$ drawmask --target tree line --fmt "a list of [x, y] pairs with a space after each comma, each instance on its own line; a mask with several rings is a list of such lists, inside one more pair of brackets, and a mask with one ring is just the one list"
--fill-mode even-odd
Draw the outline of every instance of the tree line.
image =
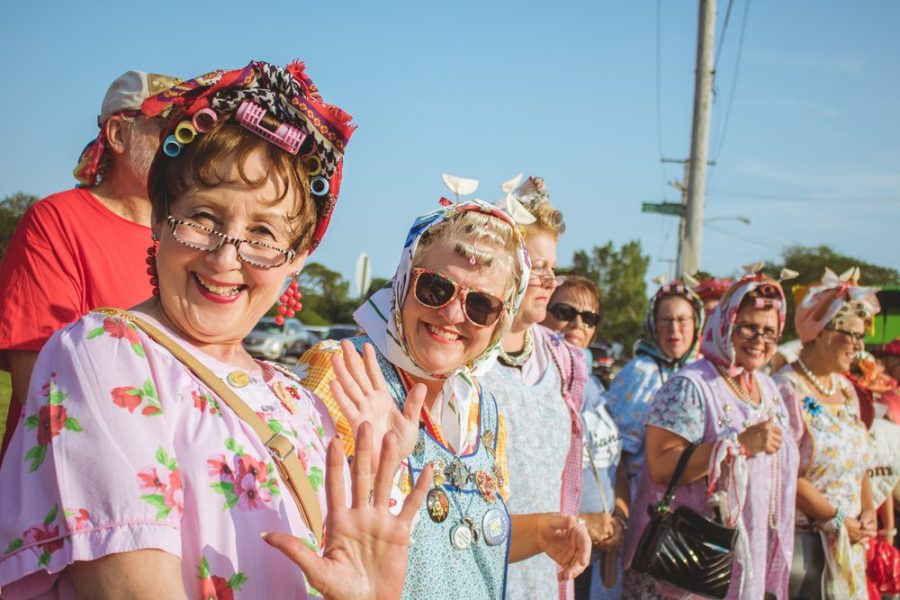
[[[632, 240], [616, 248], [612, 242], [575, 252], [569, 265], [559, 269], [560, 273], [571, 273], [585, 276], [596, 282], [601, 292], [602, 319], [597, 332], [598, 339], [621, 343], [628, 354], [642, 333], [644, 313], [648, 303], [647, 274], [651, 258], [643, 252], [640, 241]], [[766, 272], [776, 278], [783, 267], [801, 273], [797, 279], [786, 282], [785, 286], [788, 297], [788, 320], [784, 338], [795, 337], [792, 318], [794, 306], [793, 289], [819, 280], [827, 266], [838, 273], [857, 265], [862, 271], [861, 285], [900, 286], [900, 273], [895, 269], [872, 264], [837, 252], [827, 246], [805, 246], [796, 245], [784, 248], [778, 263], [766, 267]], [[303, 309], [298, 316], [307, 325], [323, 325], [352, 322], [352, 314], [362, 301], [388, 282], [384, 278], [374, 278], [363, 297], [350, 296], [350, 283], [339, 273], [320, 263], [312, 262], [306, 265], [300, 276]], [[22, 215], [39, 198], [20, 192], [0, 199], [0, 261]], [[715, 274], [732, 277], [740, 273]]]

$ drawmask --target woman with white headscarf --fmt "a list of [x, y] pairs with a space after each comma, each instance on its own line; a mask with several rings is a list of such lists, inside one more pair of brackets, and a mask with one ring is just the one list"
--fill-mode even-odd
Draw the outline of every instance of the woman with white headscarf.
[[400, 453], [408, 456], [396, 474], [393, 502], [399, 506], [428, 464], [435, 465], [436, 478], [413, 530], [404, 598], [447, 598], [499, 600], [507, 594], [507, 564], [545, 552], [561, 567], [561, 578], [569, 579], [580, 573], [588, 563], [590, 542], [585, 528], [573, 517], [555, 513], [509, 515], [507, 508], [509, 473], [507, 466], [505, 414], [480, 378], [492, 368], [500, 348], [498, 344], [518, 311], [531, 268], [519, 230], [508, 214], [496, 207], [477, 200], [454, 203], [442, 199], [443, 207], [417, 219], [406, 237], [397, 269], [391, 284], [375, 293], [353, 315], [365, 334], [339, 344], [327, 340], [305, 353], [298, 368], [305, 386], [316, 391], [329, 408], [349, 455], [354, 453], [352, 424], [365, 417], [378, 430], [395, 430], [388, 417], [399, 413], [348, 400], [334, 383], [343, 379], [345, 363], [361, 390], [385, 389], [406, 414], [425, 397], [418, 436]]

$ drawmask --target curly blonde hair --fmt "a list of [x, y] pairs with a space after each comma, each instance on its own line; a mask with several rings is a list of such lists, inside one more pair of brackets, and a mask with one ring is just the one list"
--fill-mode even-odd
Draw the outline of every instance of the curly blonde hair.
[[[475, 210], [465, 210], [457, 213], [426, 231], [419, 242], [412, 262], [413, 266], [419, 266], [437, 241], [449, 241], [454, 244], [454, 252], [481, 268], [496, 268], [497, 272], [507, 274], [507, 279], [504, 286], [503, 299], [506, 303], [511, 304], [522, 280], [522, 269], [517, 257], [518, 245], [513, 225], [493, 215]], [[506, 310], [498, 324], [491, 342], [499, 339], [507, 333], [512, 324], [513, 316], [512, 311]]]
[[556, 241], [566, 228], [562, 212], [555, 208], [549, 200], [542, 200], [532, 206], [526, 205], [526, 209], [537, 219], [533, 223], [521, 226], [522, 231], [525, 238], [530, 233], [538, 231], [548, 232]]

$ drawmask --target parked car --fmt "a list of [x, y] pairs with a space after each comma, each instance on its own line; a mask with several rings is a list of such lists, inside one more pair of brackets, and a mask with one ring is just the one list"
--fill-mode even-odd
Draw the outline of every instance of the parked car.
[[309, 335], [304, 339], [299, 339], [285, 350], [285, 358], [296, 361], [300, 357], [309, 349], [319, 342], [326, 338], [323, 337], [331, 326], [303, 325]]
[[591, 367], [592, 374], [599, 378], [605, 389], [609, 389], [609, 386], [612, 380], [624, 363], [622, 356], [622, 346], [618, 343], [612, 343], [600, 340], [596, 340], [589, 345], [593, 360]]
[[329, 328], [325, 333], [322, 339], [329, 339], [338, 341], [348, 337], [356, 336], [360, 329], [356, 324], [336, 324], [329, 327]]
[[325, 340], [339, 340], [356, 335], [359, 330], [358, 326], [353, 324], [339, 324], [328, 326], [305, 326], [310, 333], [312, 339], [308, 342], [304, 340], [298, 340], [285, 351], [285, 357], [296, 359], [303, 355], [308, 349], [320, 341]]
[[282, 360], [288, 356], [286, 351], [296, 343], [304, 343], [311, 347], [311, 335], [297, 319], [286, 319], [283, 325], [278, 325], [273, 317], [263, 317], [243, 340], [244, 348], [254, 357], [272, 360]]
[[314, 344], [324, 339], [326, 339], [325, 336], [331, 326], [325, 325], [315, 325], [317, 326], [305, 325], [306, 329], [311, 333], [314, 338]]

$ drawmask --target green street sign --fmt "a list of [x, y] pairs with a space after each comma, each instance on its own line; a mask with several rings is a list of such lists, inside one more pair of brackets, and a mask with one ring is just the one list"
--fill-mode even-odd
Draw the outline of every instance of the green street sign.
[[661, 203], [642, 203], [641, 211], [647, 213], [656, 213], [674, 216], [683, 216], [684, 210], [684, 206], [680, 203], [665, 202]]

